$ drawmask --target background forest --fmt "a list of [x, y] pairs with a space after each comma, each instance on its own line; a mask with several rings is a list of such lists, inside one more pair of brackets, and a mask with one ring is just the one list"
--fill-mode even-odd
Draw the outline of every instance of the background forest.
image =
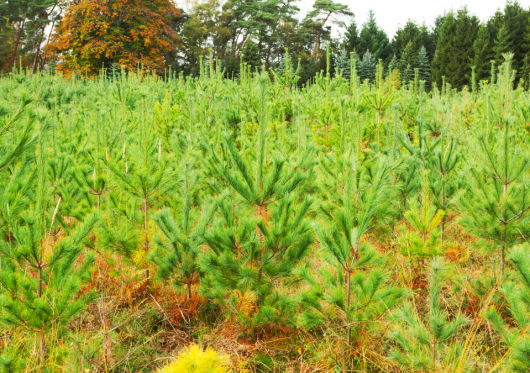
[[503, 62], [502, 53], [514, 52], [513, 65], [516, 72], [516, 81], [530, 73], [530, 11], [516, 2], [509, 1], [486, 21], [481, 23], [466, 7], [437, 17], [432, 28], [407, 20], [391, 39], [377, 23], [375, 14], [371, 11], [365, 25], [356, 24], [352, 8], [330, 0], [316, 0], [310, 12], [302, 15], [294, 0], [211, 0], [187, 3], [187, 13], [169, 0], [140, 1], [136, 0], [33, 1], [27, 0], [0, 0], [0, 71], [9, 72], [15, 67], [27, 67], [33, 71], [59, 68], [63, 72], [96, 75], [99, 69], [125, 66], [132, 69], [142, 66], [163, 75], [171, 69], [172, 73], [196, 76], [200, 73], [200, 64], [211, 58], [221, 65], [227, 78], [239, 77], [242, 61], [253, 68], [281, 68], [286, 47], [295, 65], [300, 61], [298, 86], [302, 86], [326, 67], [325, 48], [329, 42], [331, 50], [331, 75], [343, 70], [344, 78], [350, 75], [350, 55], [354, 53], [361, 81], [373, 79], [379, 58], [384, 62], [385, 74], [394, 70], [404, 84], [413, 79], [414, 69], [418, 68], [429, 89], [432, 81], [441, 86], [443, 79], [457, 89], [471, 83], [471, 67], [474, 66], [478, 81], [490, 78], [492, 60], [498, 65]]

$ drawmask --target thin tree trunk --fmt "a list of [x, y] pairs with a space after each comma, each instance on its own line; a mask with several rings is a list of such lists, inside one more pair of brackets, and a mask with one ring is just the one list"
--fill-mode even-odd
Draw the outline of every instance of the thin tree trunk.
[[11, 71], [12, 73], [15, 68], [16, 61], [18, 46], [20, 41], [21, 35], [24, 29], [26, 19], [24, 17], [24, 20], [22, 22], [21, 27], [17, 35], [17, 39], [16, 39], [14, 51], [13, 56], [13, 60], [11, 66]]
[[346, 356], [351, 344], [351, 329], [349, 315], [349, 311], [351, 300], [351, 269], [347, 267], [346, 274], [346, 289], [347, 293], [346, 306], [346, 316], [347, 314], [346, 320], [347, 324], [346, 331], [346, 343], [343, 342], [342, 361], [342, 369], [343, 373], [346, 373], [346, 362], [347, 358]]
[[[148, 228], [148, 211], [147, 213], [148, 203], [146, 198], [144, 201], [144, 240], [145, 238], [144, 245], [144, 249], [146, 254], [146, 256], [149, 249]], [[149, 279], [150, 275], [149, 270], [148, 268], [146, 271], [146, 278]]]
[[[30, 77], [32, 77], [35, 72], [37, 66], [37, 62], [40, 52], [41, 42], [38, 42], [37, 47], [35, 54]], [[44, 28], [42, 28], [42, 33], [44, 32]]]
[[44, 48], [44, 54], [41, 60], [41, 71], [44, 70], [45, 63], [48, 51], [47, 47], [48, 47], [53, 31], [56, 21], [54, 20], [49, 34]]

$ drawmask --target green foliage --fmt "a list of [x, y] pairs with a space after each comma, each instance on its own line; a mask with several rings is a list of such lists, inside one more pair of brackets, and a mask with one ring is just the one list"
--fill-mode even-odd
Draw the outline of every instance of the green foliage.
[[386, 33], [376, 23], [375, 14], [371, 9], [368, 15], [368, 19], [363, 26], [360, 35], [360, 46], [357, 52], [364, 56], [369, 52], [373, 55], [373, 59], [377, 62], [380, 58], [385, 61], [390, 58], [391, 52], [389, 39]]
[[509, 370], [513, 372], [526, 372], [530, 367], [530, 357], [528, 353], [530, 342], [527, 332], [529, 326], [530, 306], [529, 298], [530, 294], [530, 287], [529, 283], [530, 275], [530, 259], [528, 253], [528, 245], [524, 244], [516, 247], [509, 253], [508, 258], [515, 268], [517, 275], [517, 281], [511, 281], [504, 284], [501, 292], [508, 302], [510, 315], [515, 325], [508, 325], [499, 312], [493, 307], [486, 311], [485, 316], [497, 332], [501, 335], [503, 342], [507, 344], [509, 348], [509, 356], [504, 363]]
[[430, 64], [428, 56], [425, 47], [421, 47], [418, 58], [419, 79], [425, 81], [425, 87], [426, 89], [430, 89], [431, 85], [431, 75]]
[[236, 290], [243, 294], [255, 294], [257, 310], [253, 317], [253, 323], [257, 325], [276, 322], [289, 322], [287, 317], [292, 306], [292, 301], [277, 290], [275, 283], [288, 281], [293, 278], [296, 267], [306, 256], [312, 241], [308, 224], [304, 220], [312, 201], [307, 198], [299, 199], [294, 192], [301, 187], [307, 177], [307, 169], [311, 167], [312, 148], [308, 148], [298, 159], [289, 159], [268, 146], [270, 134], [266, 128], [267, 118], [267, 79], [263, 74], [259, 79], [260, 88], [259, 131], [252, 142], [239, 144], [239, 149], [232, 138], [225, 135], [221, 152], [217, 151], [212, 144], [205, 144], [209, 154], [207, 164], [216, 178], [230, 189], [226, 192], [220, 189], [221, 199], [218, 205], [220, 217], [204, 235], [204, 240], [211, 250], [201, 259], [201, 266], [208, 275], [204, 282], [205, 292], [224, 304], [226, 290]]
[[429, 293], [427, 301], [427, 312], [420, 311], [413, 303], [408, 302], [392, 315], [396, 326], [390, 333], [390, 337], [396, 344], [389, 357], [405, 369], [418, 369], [428, 371], [448, 371], [456, 368], [463, 353], [463, 328], [469, 322], [462, 313], [458, 312], [450, 316], [442, 300], [442, 286], [449, 275], [448, 265], [439, 258], [435, 258], [429, 265], [430, 269], [428, 278], [429, 288]]
[[358, 72], [360, 81], [363, 82], [367, 80], [369, 81], [373, 81], [375, 77], [376, 64], [376, 60], [373, 54], [369, 50], [364, 53], [362, 61], [358, 65]]
[[[476, 164], [470, 171], [472, 177], [469, 181], [469, 190], [477, 191], [473, 193], [466, 193], [465, 198], [460, 198], [459, 207], [464, 212], [461, 223], [464, 227], [477, 236], [488, 240], [493, 248], [500, 251], [500, 273], [501, 279], [504, 272], [504, 255], [506, 250], [524, 239], [529, 232], [530, 200], [526, 192], [527, 184], [526, 175], [530, 165], [530, 159], [527, 153], [516, 140], [518, 131], [513, 125], [513, 121], [507, 113], [505, 104], [495, 115], [499, 125], [477, 129], [470, 140], [470, 146], [475, 157]], [[502, 74], [499, 75], [499, 87], [509, 87], [513, 79], [509, 58], [504, 64]], [[498, 102], [506, 102], [508, 92], [501, 88], [494, 99]]]
[[[376, 218], [380, 220], [390, 211], [389, 197], [392, 193], [389, 177], [392, 167], [388, 159], [378, 159], [372, 164], [357, 164], [352, 153], [347, 152], [341, 155], [324, 158], [319, 169], [319, 188], [324, 198], [320, 206], [321, 212], [326, 219], [326, 225], [315, 224], [314, 228], [324, 251], [324, 257], [329, 266], [319, 271], [325, 283], [319, 282], [306, 270], [301, 273], [311, 286], [311, 290], [302, 295], [301, 300], [307, 311], [301, 315], [300, 324], [310, 328], [318, 327], [333, 320], [335, 315], [339, 315], [346, 332], [346, 341], [342, 356], [343, 366], [348, 358], [353, 336], [354, 340], [360, 338], [361, 331], [366, 333], [370, 325], [363, 324], [365, 320], [379, 320], [398, 300], [403, 294], [401, 290], [388, 286], [386, 276], [379, 269], [382, 259], [364, 239], [369, 230], [373, 229]], [[323, 305], [328, 304], [331, 308]]]
[[457, 14], [449, 13], [445, 16], [443, 24], [441, 28], [437, 46], [437, 51], [433, 60], [433, 80], [438, 86], [442, 86], [442, 82], [444, 75], [447, 82], [459, 89], [471, 83], [471, 75], [468, 66], [469, 60], [474, 56], [473, 49], [473, 45], [477, 37], [479, 29], [479, 21], [477, 17], [470, 14], [466, 7], [455, 12]]

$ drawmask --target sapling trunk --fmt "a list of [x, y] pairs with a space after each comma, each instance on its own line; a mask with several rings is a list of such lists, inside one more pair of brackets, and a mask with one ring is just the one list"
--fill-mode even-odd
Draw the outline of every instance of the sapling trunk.
[[[148, 226], [148, 204], [147, 197], [144, 201], [144, 249], [147, 256], [149, 249]], [[149, 269], [146, 269], [146, 279], [149, 279], [150, 276]]]

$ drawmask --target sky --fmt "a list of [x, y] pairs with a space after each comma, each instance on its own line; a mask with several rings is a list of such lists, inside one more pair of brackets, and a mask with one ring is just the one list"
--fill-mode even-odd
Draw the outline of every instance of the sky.
[[[354, 13], [356, 22], [359, 30], [368, 17], [368, 13], [371, 8], [374, 11], [378, 25], [384, 29], [391, 40], [399, 27], [404, 25], [409, 18], [422, 24], [424, 22], [429, 27], [434, 26], [434, 20], [438, 15], [442, 15], [446, 12], [459, 9], [465, 5], [467, 5], [469, 11], [478, 17], [481, 21], [485, 21], [500, 8], [504, 8], [506, 0], [467, 0], [465, 1], [457, 0], [346, 0], [335, 0], [335, 2], [341, 3], [349, 6], [350, 10]], [[314, 0], [302, 0], [296, 3], [299, 7], [304, 15], [311, 10]], [[519, 4], [527, 10], [530, 6], [530, 0], [519, 0]]]

